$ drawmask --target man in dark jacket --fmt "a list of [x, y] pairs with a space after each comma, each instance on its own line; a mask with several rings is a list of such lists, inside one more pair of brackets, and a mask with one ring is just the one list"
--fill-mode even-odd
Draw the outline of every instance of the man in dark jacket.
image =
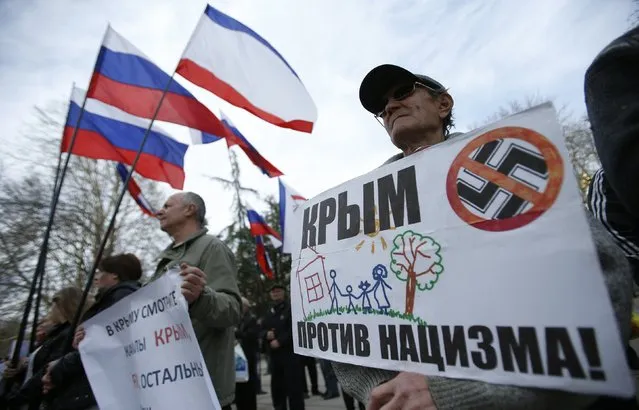
[[596, 147], [602, 166], [591, 181], [588, 197], [589, 207], [597, 219], [601, 221], [628, 258], [633, 268], [635, 283], [639, 284], [639, 75], [639, 26], [616, 39], [601, 51], [588, 69], [585, 78], [585, 90], [586, 104]]
[[303, 384], [301, 379], [302, 369], [298, 356], [294, 354], [292, 335], [292, 320], [290, 303], [286, 300], [286, 291], [284, 285], [276, 284], [270, 289], [270, 295], [273, 305], [263, 320], [264, 342], [270, 355], [272, 367], [271, 378], [271, 390], [273, 405], [276, 410], [286, 410], [288, 397], [288, 409], [293, 410], [304, 410]]
[[250, 311], [250, 301], [242, 296], [242, 303], [243, 315], [236, 331], [236, 338], [240, 345], [246, 357], [248, 366], [249, 378], [248, 382], [236, 383], [235, 403], [238, 410], [255, 410], [257, 407], [257, 357], [259, 346], [260, 327], [257, 323], [257, 319], [254, 314]]
[[[78, 350], [74, 351], [63, 356], [60, 360], [49, 365], [49, 369], [43, 380], [44, 391], [48, 393], [46, 398], [48, 410], [82, 410], [91, 408], [97, 404], [83, 367]], [[142, 274], [141, 263], [134, 254], [121, 254], [103, 259], [95, 276], [95, 285], [97, 289], [96, 300], [83, 316], [83, 322], [103, 311], [140, 288], [139, 280]], [[84, 330], [79, 326], [74, 339], [74, 347], [77, 348], [77, 344], [84, 336]]]
[[[626, 256], [632, 268], [635, 283], [639, 285], [639, 75], [639, 27], [636, 27], [613, 41], [601, 51], [587, 70], [585, 78], [585, 91], [586, 103], [595, 143], [602, 165], [592, 178], [588, 193], [588, 207], [609, 233]], [[634, 409], [638, 408], [635, 400], [622, 400], [611, 398], [602, 398], [592, 408], [605, 408]], [[630, 367], [634, 370], [639, 370], [639, 358], [632, 347], [628, 345], [627, 354]]]

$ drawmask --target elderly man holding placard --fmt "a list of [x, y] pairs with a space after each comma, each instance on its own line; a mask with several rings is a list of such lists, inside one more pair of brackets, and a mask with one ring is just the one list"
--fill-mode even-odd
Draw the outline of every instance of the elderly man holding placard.
[[[564, 152], [543, 135], [560, 135], [559, 127], [546, 120], [554, 112], [549, 104], [536, 108], [529, 116], [503, 120], [499, 129], [458, 137], [450, 134], [454, 101], [446, 88], [436, 80], [393, 65], [381, 65], [367, 74], [360, 87], [360, 103], [381, 123], [400, 153], [386, 161], [390, 176], [382, 176], [382, 169], [366, 175], [308, 201], [298, 215], [303, 219], [298, 261], [294, 261], [291, 288], [295, 293], [293, 324], [296, 352], [330, 358], [342, 387], [371, 409], [470, 409], [587, 408], [603, 392], [628, 397], [634, 388], [619, 341], [628, 338], [631, 302], [630, 269], [620, 250], [596, 221], [579, 214], [580, 206], [564, 207], [563, 202], [580, 205], [577, 187], [564, 180], [570, 165], [561, 160]], [[518, 254], [533, 235], [508, 236], [517, 229], [550, 232], [544, 213], [555, 205], [574, 228], [587, 233], [589, 224], [594, 242], [587, 239], [573, 250], [570, 245], [552, 242], [539, 234], [535, 247], [545, 240], [550, 248], [530, 248], [530, 252], [566, 252], [589, 261], [583, 289], [579, 280], [580, 266], [567, 264], [560, 270], [538, 258], [540, 272], [556, 271], [566, 288], [581, 296], [580, 307], [593, 298], [601, 308], [594, 310], [580, 327], [570, 328], [573, 319], [564, 306], [574, 307], [568, 299], [562, 299], [555, 284], [545, 287], [528, 274], [509, 287], [495, 275], [492, 285], [469, 284], [423, 317], [423, 294], [433, 289], [445, 268], [447, 273], [437, 292], [449, 292], [470, 269], [506, 272], [506, 266], [512, 266], [510, 277], [520, 278], [526, 267], [520, 264], [531, 254]], [[492, 301], [464, 306], [469, 297], [478, 297], [496, 286], [499, 298], [506, 293], [531, 296], [531, 301], [492, 310]], [[448, 252], [462, 229], [480, 239], [466, 251], [467, 260]], [[379, 253], [390, 254], [390, 264], [378, 263], [364, 281], [357, 271], [357, 261], [380, 259]], [[427, 200], [418, 204], [418, 200], [447, 198], [453, 211], [429, 208], [438, 216], [425, 215]], [[426, 149], [439, 144], [449, 147], [465, 139], [467, 144], [457, 154], [452, 148], [435, 158]], [[588, 361], [596, 348], [606, 351], [590, 364], [606, 367], [606, 371], [583, 368], [580, 360]], [[445, 321], [460, 320], [452, 311], [465, 311], [469, 319], [452, 327]], [[449, 169], [440, 170], [432, 163], [450, 155]], [[570, 341], [572, 332], [582, 337], [578, 354]], [[417, 224], [430, 217], [429, 232], [419, 233]], [[513, 249], [512, 254], [494, 252], [496, 242]], [[522, 181], [522, 168], [540, 182]], [[430, 186], [427, 195], [419, 192], [425, 180]], [[431, 173], [418, 173], [417, 167], [431, 166]], [[514, 361], [509, 347], [524, 354]], [[604, 276], [606, 288], [600, 281], [597, 258]], [[391, 232], [395, 240], [383, 239], [384, 230]], [[350, 185], [358, 186], [361, 178], [363, 190], [348, 190]], [[439, 180], [444, 181], [444, 194], [437, 192]], [[486, 267], [494, 257], [502, 266]], [[556, 377], [566, 377], [566, 388], [558, 383]], [[525, 124], [542, 124], [538, 129], [524, 128]], [[399, 160], [405, 168], [393, 174]], [[536, 302], [538, 313], [525, 306]], [[419, 369], [420, 373], [390, 369]], [[479, 253], [484, 245], [492, 255]], [[591, 387], [612, 379], [605, 387]], [[405, 300], [394, 295], [405, 290]], [[426, 267], [420, 272], [415, 265], [419, 262]], [[409, 158], [424, 157], [420, 164]], [[449, 365], [451, 377], [442, 370]], [[372, 239], [359, 239], [362, 232]], [[440, 331], [449, 339], [438, 339]], [[514, 138], [512, 146], [503, 142]], [[467, 276], [470, 284], [477, 277]], [[500, 323], [499, 317], [512, 318]]]
[[235, 379], [234, 328], [239, 323], [241, 315], [241, 300], [237, 283], [237, 270], [232, 251], [216, 237], [207, 233], [205, 215], [206, 211], [204, 202], [199, 195], [189, 192], [173, 194], [157, 214], [161, 229], [172, 237], [173, 243], [161, 253], [154, 279], [173, 269], [178, 269], [183, 279], [182, 286], [182, 293], [189, 305], [189, 312], [195, 333], [222, 409], [229, 408], [234, 399]]

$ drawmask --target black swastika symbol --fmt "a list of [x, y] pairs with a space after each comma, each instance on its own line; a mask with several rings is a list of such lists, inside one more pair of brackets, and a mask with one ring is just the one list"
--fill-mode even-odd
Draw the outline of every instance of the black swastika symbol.
[[561, 152], [543, 135], [529, 128], [510, 126], [506, 126], [488, 131], [474, 138], [464, 146], [452, 162], [446, 180], [446, 194], [452, 209], [464, 222], [477, 229], [498, 232], [516, 229], [531, 223], [545, 213], [553, 204], [558, 197], [563, 182], [564, 166]]
[[[501, 157], [496, 159], [497, 150], [503, 145], [507, 143], [502, 139], [488, 142], [479, 148], [472, 158], [475, 162], [491, 167], [501, 174], [508, 176], [537, 190], [543, 189], [543, 187], [537, 186], [535, 181], [518, 178], [514, 172], [523, 170], [535, 175], [539, 180], [548, 180], [548, 167], [543, 157], [538, 153], [518, 144], [510, 143]], [[462, 178], [457, 178], [457, 187], [458, 195], [465, 204], [471, 207], [481, 214], [492, 219], [506, 219], [520, 214], [529, 202], [515, 193], [506, 191], [495, 183], [464, 169], [460, 175], [468, 175], [476, 180], [480, 180], [482, 184], [481, 188], [474, 187]], [[508, 197], [496, 210], [492, 211], [492, 215], [487, 215], [491, 207], [500, 195]]]

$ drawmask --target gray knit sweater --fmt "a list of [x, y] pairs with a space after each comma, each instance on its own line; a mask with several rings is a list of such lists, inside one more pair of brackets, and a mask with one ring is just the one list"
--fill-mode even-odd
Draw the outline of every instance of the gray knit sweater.
[[[463, 410], [468, 409], [573, 409], [585, 408], [597, 398], [565, 392], [492, 384], [484, 382], [429, 376], [428, 380], [431, 393], [438, 410], [451, 409]], [[630, 332], [630, 324], [632, 301], [632, 281], [629, 265], [623, 254], [600, 224], [588, 213], [588, 219], [597, 249], [609, 294], [616, 316], [623, 340], [628, 340]], [[361, 402], [367, 403], [372, 389], [397, 375], [397, 372], [333, 362], [334, 371], [343, 388]]]

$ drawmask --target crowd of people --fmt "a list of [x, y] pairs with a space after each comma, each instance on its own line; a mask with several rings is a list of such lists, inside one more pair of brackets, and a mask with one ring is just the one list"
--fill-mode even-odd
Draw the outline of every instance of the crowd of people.
[[[304, 409], [304, 400], [314, 396], [320, 396], [327, 401], [341, 396], [337, 378], [329, 361], [320, 359], [319, 364], [326, 388], [325, 392], [320, 392], [318, 378], [318, 364], [315, 358], [295, 354], [293, 349], [291, 308], [286, 295], [286, 287], [282, 284], [274, 284], [269, 291], [270, 297], [273, 304], [264, 317], [259, 318], [251, 312], [251, 302], [247, 299], [242, 297], [243, 313], [241, 321], [236, 331], [236, 337], [247, 359], [250, 379], [246, 382], [236, 383], [235, 403], [238, 410], [255, 410], [257, 405], [257, 395], [265, 393], [262, 388], [259, 366], [260, 357], [265, 357], [271, 380], [270, 390], [274, 409]], [[347, 410], [354, 410], [356, 403], [353, 397], [346, 392], [342, 391], [343, 402]], [[364, 403], [357, 403], [358, 409], [364, 409]]]
[[[67, 287], [54, 294], [50, 311], [37, 327], [36, 347], [30, 355], [19, 362], [17, 368], [6, 362], [4, 376], [14, 388], [5, 393], [5, 407], [16, 408], [39, 409], [43, 404], [49, 409], [88, 409], [96, 406], [95, 400], [81, 361], [77, 346], [83, 334], [81, 327], [74, 336], [73, 351], [67, 352], [66, 346], [72, 323], [82, 297], [82, 289], [75, 287]], [[132, 293], [140, 287], [139, 281], [142, 275], [140, 260], [134, 254], [123, 254], [104, 258], [101, 262], [95, 277], [95, 298], [84, 310], [82, 319], [87, 320]]]
[[[182, 293], [188, 303], [193, 327], [222, 408], [255, 409], [257, 396], [262, 390], [258, 368], [259, 353], [267, 355], [270, 369], [272, 402], [275, 409], [303, 410], [305, 394], [323, 394], [327, 400], [338, 396], [341, 384], [346, 408], [391, 409], [498, 409], [637, 408], [636, 401], [490, 383], [383, 370], [320, 360], [320, 368], [326, 384], [326, 392], [319, 393], [315, 359], [298, 356], [293, 352], [291, 312], [284, 285], [276, 284], [270, 290], [272, 306], [265, 316], [259, 319], [251, 312], [249, 300], [242, 299], [238, 288], [236, 267], [232, 251], [215, 236], [207, 233], [204, 200], [194, 193], [184, 192], [171, 196], [157, 215], [161, 229], [174, 240], [162, 253], [152, 281], [177, 265], [183, 278]], [[622, 339], [629, 341], [634, 279], [639, 277], [639, 99], [639, 28], [635, 28], [615, 40], [598, 55], [586, 74], [586, 101], [596, 146], [603, 166], [591, 184], [589, 222]], [[16, 366], [7, 365], [4, 371], [5, 380], [11, 380], [11, 387], [2, 399], [4, 408], [33, 409], [94, 409], [97, 405], [77, 349], [85, 334], [83, 328], [72, 329], [70, 324], [81, 300], [81, 291], [73, 286], [56, 292], [49, 312], [37, 327], [37, 348]], [[379, 120], [400, 152], [387, 162], [395, 161], [456, 136], [451, 133], [454, 101], [447, 88], [432, 78], [392, 65], [375, 67], [364, 79], [359, 90], [362, 106]], [[95, 279], [97, 294], [82, 316], [84, 321], [139, 289], [142, 270], [136, 255], [124, 254], [103, 258]], [[235, 383], [235, 343], [242, 345], [249, 364], [249, 382]], [[638, 371], [636, 352], [628, 348], [629, 366]], [[73, 350], [67, 351], [65, 342], [72, 331], [74, 335]], [[305, 370], [310, 370], [311, 385], [305, 387]]]

